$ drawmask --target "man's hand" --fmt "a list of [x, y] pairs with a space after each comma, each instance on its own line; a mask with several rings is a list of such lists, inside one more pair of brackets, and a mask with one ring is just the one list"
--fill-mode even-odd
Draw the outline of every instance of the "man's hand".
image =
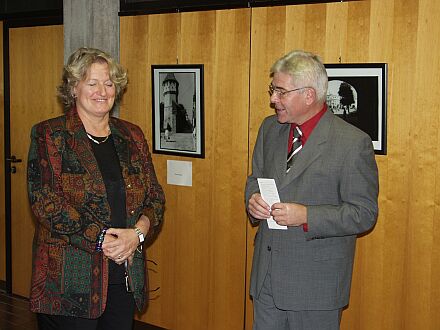
[[250, 215], [254, 218], [258, 220], [264, 220], [270, 218], [270, 206], [264, 201], [259, 193], [254, 193], [249, 200], [248, 207], [248, 211]]
[[278, 225], [295, 226], [300, 226], [307, 223], [307, 210], [306, 206], [300, 204], [292, 203], [276, 203], [272, 205], [272, 209], [271, 214]]

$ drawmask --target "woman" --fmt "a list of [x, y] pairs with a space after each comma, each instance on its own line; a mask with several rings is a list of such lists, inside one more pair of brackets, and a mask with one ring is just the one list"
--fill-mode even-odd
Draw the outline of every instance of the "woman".
[[39, 329], [106, 329], [131, 329], [135, 305], [139, 310], [143, 308], [147, 298], [146, 266], [142, 246], [144, 239], [151, 238], [158, 229], [162, 221], [165, 201], [163, 191], [157, 180], [146, 140], [140, 128], [130, 123], [110, 116], [113, 105], [120, 100], [127, 84], [127, 78], [125, 70], [107, 54], [99, 50], [90, 48], [80, 48], [71, 55], [63, 71], [62, 82], [58, 90], [66, 110], [65, 115], [41, 122], [33, 127], [28, 162], [28, 184], [30, 203], [37, 220], [33, 251], [33, 270], [30, 300], [31, 310], [37, 313]]

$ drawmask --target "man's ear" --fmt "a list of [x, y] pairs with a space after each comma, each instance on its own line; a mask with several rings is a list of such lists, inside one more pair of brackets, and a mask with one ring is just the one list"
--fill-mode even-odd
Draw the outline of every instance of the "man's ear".
[[304, 91], [305, 95], [306, 104], [309, 106], [316, 102], [317, 98], [316, 92], [314, 88], [306, 88], [305, 93]]

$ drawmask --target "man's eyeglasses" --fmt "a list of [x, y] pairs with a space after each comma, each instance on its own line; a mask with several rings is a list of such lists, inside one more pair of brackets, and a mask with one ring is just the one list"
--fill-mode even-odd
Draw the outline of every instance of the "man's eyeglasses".
[[288, 93], [295, 91], [301, 90], [307, 88], [312, 88], [310, 87], [303, 87], [297, 88], [290, 90], [285, 90], [275, 87], [271, 84], [269, 84], [268, 94], [271, 96], [275, 94], [279, 96], [281, 98]]

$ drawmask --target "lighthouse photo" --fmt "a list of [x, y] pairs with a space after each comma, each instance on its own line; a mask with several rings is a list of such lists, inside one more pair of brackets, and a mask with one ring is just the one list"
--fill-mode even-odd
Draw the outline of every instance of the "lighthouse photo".
[[200, 157], [204, 158], [203, 141], [204, 137], [203, 124], [203, 65], [152, 65], [152, 72], [153, 106], [153, 152], [158, 153], [176, 154], [184, 156]]

